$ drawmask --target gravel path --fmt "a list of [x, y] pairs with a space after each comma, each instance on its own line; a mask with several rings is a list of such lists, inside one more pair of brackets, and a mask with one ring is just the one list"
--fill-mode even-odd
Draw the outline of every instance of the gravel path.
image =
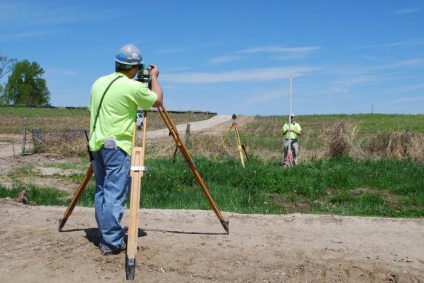
[[[190, 122], [190, 130], [193, 131], [200, 131], [212, 128], [219, 124], [227, 122], [231, 120], [233, 116], [229, 115], [217, 115], [209, 119], [195, 122]], [[147, 131], [147, 137], [150, 138], [164, 137], [168, 136], [169, 132], [170, 131], [166, 128], [164, 129], [149, 131]], [[177, 129], [177, 131], [181, 134], [185, 132], [187, 127], [187, 123], [183, 124], [176, 125]], [[142, 131], [139, 132], [140, 138], [141, 138]]]

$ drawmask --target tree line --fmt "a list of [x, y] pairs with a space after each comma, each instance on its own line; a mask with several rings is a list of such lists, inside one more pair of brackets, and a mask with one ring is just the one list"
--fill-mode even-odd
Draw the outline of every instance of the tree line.
[[45, 71], [43, 69], [37, 62], [31, 62], [27, 60], [18, 61], [17, 59], [10, 59], [5, 56], [0, 55], [0, 80], [9, 73], [9, 75], [5, 83], [0, 84], [0, 105], [22, 105], [45, 106], [50, 106], [50, 93], [47, 86], [46, 80], [42, 77]]

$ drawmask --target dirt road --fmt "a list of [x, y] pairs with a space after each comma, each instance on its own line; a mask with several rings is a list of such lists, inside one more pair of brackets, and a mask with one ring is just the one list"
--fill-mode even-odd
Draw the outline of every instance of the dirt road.
[[[228, 122], [231, 121], [231, 115], [216, 115], [211, 118], [206, 120], [194, 122], [190, 122], [190, 131], [200, 131], [209, 129], [214, 128], [221, 124], [225, 124], [228, 128], [231, 124]], [[166, 127], [166, 129], [155, 130], [151, 131], [146, 131], [148, 139], [149, 138], [165, 137], [169, 135], [169, 131]], [[187, 128], [187, 124], [180, 124], [176, 126], [177, 130], [180, 134], [184, 134]], [[143, 132], [139, 132], [140, 138], [142, 133]]]
[[[327, 216], [323, 215], [244, 215], [223, 212], [224, 218], [230, 221], [230, 235], [226, 234], [213, 211], [169, 210], [150, 210], [142, 209], [139, 216], [140, 224], [135, 282], [356, 282], [424, 282], [424, 224], [422, 219], [393, 219]], [[93, 209], [77, 207], [69, 219], [62, 232], [58, 232], [58, 222], [65, 212], [65, 207], [42, 207], [19, 204], [3, 199], [0, 203], [0, 282], [125, 282], [125, 255], [102, 256], [97, 248], [98, 241]], [[124, 225], [128, 219], [127, 213], [124, 217]]]

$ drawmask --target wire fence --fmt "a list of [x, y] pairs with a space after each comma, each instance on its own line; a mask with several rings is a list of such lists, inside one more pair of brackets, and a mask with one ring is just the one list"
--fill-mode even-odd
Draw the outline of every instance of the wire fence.
[[[356, 158], [370, 157], [375, 158], [406, 158], [416, 161], [424, 162], [424, 135], [419, 133], [411, 133], [407, 131], [391, 132], [383, 132], [358, 136], [348, 123], [336, 123], [332, 126], [326, 125], [322, 127], [305, 127], [305, 131], [299, 141], [300, 145], [299, 159], [301, 162], [329, 157], [342, 156], [350, 156]], [[281, 161], [283, 154], [283, 140], [279, 127], [276, 126], [268, 130], [249, 129], [249, 127], [239, 127], [240, 141], [233, 129], [193, 131], [187, 123], [187, 129], [179, 132], [180, 138], [185, 144], [191, 155], [217, 159], [223, 156], [231, 156], [238, 159], [240, 155], [240, 145], [249, 157], [255, 157], [267, 161]], [[87, 156], [86, 129], [42, 130], [36, 127], [28, 127], [24, 119], [15, 119], [14, 123], [5, 120], [1, 124], [9, 127], [8, 132], [13, 126], [13, 133], [0, 140], [0, 156], [24, 154], [35, 152], [47, 152], [67, 156]], [[172, 137], [165, 135], [158, 137], [151, 137], [147, 131], [146, 158], [167, 157], [174, 156], [178, 150]], [[4, 130], [0, 129], [0, 134]]]
[[[206, 130], [196, 131], [190, 130], [190, 124], [187, 124], [187, 130], [178, 132], [181, 139], [182, 140], [192, 156], [204, 156], [210, 158], [216, 158], [219, 156], [233, 156], [238, 159], [239, 149], [242, 145], [249, 156], [266, 154], [269, 158], [282, 155], [282, 139], [274, 136], [269, 137], [261, 136], [260, 140], [256, 137], [254, 131], [238, 131], [238, 134], [233, 130]], [[32, 152], [46, 152], [58, 154], [66, 156], [78, 155], [83, 156], [87, 154], [87, 129], [55, 130], [42, 130], [38, 128], [25, 130], [21, 135], [14, 134], [14, 142], [2, 142], [0, 145], [0, 156], [5, 155], [17, 155]], [[176, 145], [172, 137], [165, 134], [158, 137], [151, 137], [148, 130], [146, 145], [146, 157], [165, 157], [174, 155]], [[142, 130], [138, 130], [138, 136], [141, 137]], [[265, 141], [267, 149], [261, 148]], [[141, 138], [136, 142], [141, 143]]]

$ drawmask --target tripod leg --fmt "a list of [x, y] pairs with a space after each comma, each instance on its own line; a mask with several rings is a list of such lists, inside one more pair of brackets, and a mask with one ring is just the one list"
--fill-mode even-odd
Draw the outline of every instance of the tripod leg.
[[240, 157], [240, 158], [243, 168], [245, 168], [244, 159], [242, 152], [242, 150], [241, 139], [239, 133], [238, 128], [235, 128], [235, 133], [237, 142], [237, 146]]
[[214, 158], [214, 160], [216, 160], [219, 154], [223, 148], [225, 143], [227, 140], [229, 134], [232, 128], [232, 125], [229, 130], [226, 133], [222, 142], [218, 148], [217, 153]]
[[62, 219], [61, 220], [60, 218], [58, 231], [61, 232], [67, 220], [73, 211], [74, 208], [79, 200], [81, 196], [83, 191], [87, 185], [90, 180], [92, 175], [93, 175], [93, 166], [91, 162], [90, 165], [88, 169], [84, 178], [79, 187], [76, 191], [73, 198]]
[[126, 269], [127, 279], [131, 280], [134, 279], [135, 269], [135, 259], [137, 252], [138, 226], [138, 217], [140, 201], [140, 189], [142, 174], [141, 168], [136, 168], [140, 165], [143, 166], [142, 155], [142, 148], [138, 147], [134, 147], [132, 151], [131, 162], [131, 186], [130, 209], [130, 213], [128, 235], [127, 246], [126, 265]]
[[143, 130], [142, 147], [135, 147], [136, 131], [136, 124], [134, 124], [133, 142], [131, 160], [131, 169], [130, 173], [131, 179], [130, 211], [127, 246], [126, 261], [126, 278], [129, 280], [133, 280], [135, 275], [135, 267], [137, 250], [138, 228], [138, 216], [140, 204], [141, 181], [145, 171], [144, 162], [145, 145], [146, 137], [147, 111], [144, 111], [143, 120]]
[[158, 109], [161, 116], [169, 130], [173, 138], [180, 150], [186, 162], [189, 166], [196, 180], [201, 187], [210, 205], [213, 209], [216, 215], [220, 221], [227, 234], [229, 234], [229, 222], [225, 221], [220, 211], [210, 193], [207, 187], [199, 173], [185, 146], [182, 142], [177, 130], [164, 106], [158, 107]]
[[245, 145], [243, 144], [241, 138], [240, 133], [237, 127], [236, 131], [237, 130], [238, 139], [239, 143], [240, 144], [243, 151], [245, 155], [247, 161], [249, 161], [249, 159], [246, 149]]
[[178, 150], [178, 146], [177, 145], [174, 151], [173, 158], [173, 163], [177, 162], [176, 161], [176, 155]]
[[247, 153], [246, 148], [244, 144], [240, 145], [242, 146], [242, 149], [246, 157], [246, 160], [249, 161], [249, 159]]

